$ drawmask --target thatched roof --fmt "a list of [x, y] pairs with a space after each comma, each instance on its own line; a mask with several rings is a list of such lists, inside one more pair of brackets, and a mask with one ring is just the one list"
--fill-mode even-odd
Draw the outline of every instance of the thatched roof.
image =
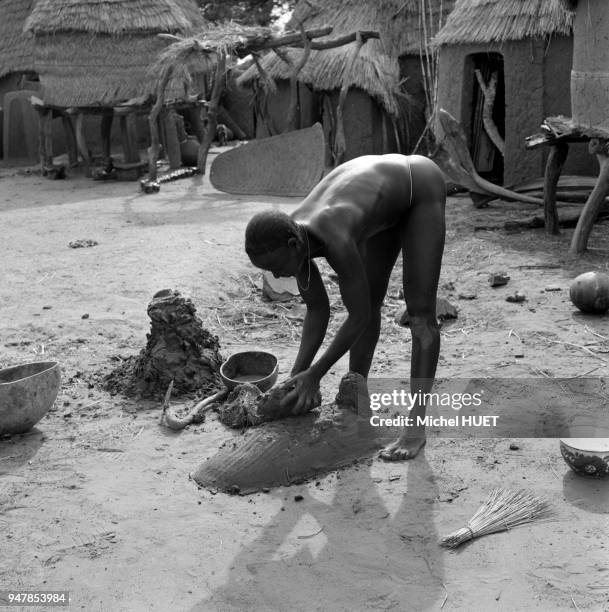
[[[188, 34], [202, 25], [203, 21], [193, 0], [39, 0], [26, 24], [26, 28], [35, 33], [36, 68], [40, 75], [45, 103], [55, 106], [111, 106], [133, 98], [155, 94], [156, 76], [149, 71], [158, 55], [169, 43], [156, 35], [165, 32]], [[175, 78], [166, 91], [168, 99], [183, 97], [185, 93], [183, 80]], [[196, 87], [190, 91], [201, 91]]]
[[[359, 30], [374, 30], [380, 33], [380, 42], [377, 43], [385, 54], [396, 57], [408, 54], [418, 54], [423, 44], [437, 33], [455, 4], [455, 0], [299, 0], [287, 25], [296, 31], [300, 22], [308, 28], [330, 25], [334, 28], [332, 34], [326, 38], [330, 39]], [[421, 16], [423, 6], [426, 17], [426, 28], [423, 27]]]
[[[154, 36], [140, 37], [120, 37], [57, 34], [43, 41], [37, 49], [37, 67], [43, 87], [43, 97], [46, 104], [62, 107], [77, 106], [99, 106], [108, 107], [138, 97], [155, 94], [157, 77], [150, 69], [152, 63], [168, 43]], [[182, 79], [178, 76], [172, 80], [166, 90], [165, 99], [183, 98], [187, 93]], [[189, 89], [189, 94], [202, 91], [202, 75], [197, 75]]]
[[[398, 83], [400, 78], [398, 60], [372, 49], [374, 41], [368, 40], [360, 51], [352, 72], [349, 87], [357, 87], [367, 92], [379, 102], [390, 115], [398, 116], [398, 105], [396, 97], [399, 93]], [[341, 87], [345, 70], [349, 63], [353, 45], [321, 51], [312, 51], [309, 60], [298, 75], [298, 81], [306, 84], [319, 91], [332, 91]], [[268, 54], [261, 63], [265, 73], [274, 80], [289, 79], [292, 68], [274, 54]], [[254, 65], [244, 72], [237, 80], [238, 85], [244, 86], [259, 78], [258, 68]], [[286, 53], [295, 65], [298, 61], [303, 51], [291, 49]]]
[[34, 0], [0, 0], [0, 78], [10, 73], [34, 70], [33, 39], [31, 35], [23, 33], [23, 26], [31, 10]]
[[[361, 49], [353, 69], [350, 85], [362, 89], [378, 100], [388, 113], [397, 117], [400, 74], [398, 59], [402, 55], [419, 53], [426, 40], [436, 33], [453, 4], [453, 0], [352, 0], [300, 0], [287, 26], [297, 30], [300, 22], [307, 29], [329, 25], [333, 27], [331, 35], [316, 40], [322, 41], [332, 39], [361, 30], [371, 30], [380, 32], [380, 39], [369, 39]], [[312, 51], [309, 59], [297, 79], [317, 90], [333, 90], [341, 87], [345, 70], [349, 63], [354, 43], [346, 46], [320, 51]], [[292, 68], [274, 54], [269, 54], [263, 58], [262, 65], [266, 73], [273, 79], [288, 79]], [[239, 84], [246, 85], [259, 77], [256, 66], [246, 71], [239, 79]], [[288, 54], [295, 62], [301, 56], [302, 50], [292, 49]], [[421, 15], [421, 5], [426, 7], [425, 29]]]
[[570, 35], [572, 26], [574, 13], [564, 0], [458, 0], [445, 25], [434, 39], [434, 44], [501, 43], [510, 40], [518, 40], [542, 37], [553, 34]]
[[108, 34], [117, 35], [129, 33], [185, 32], [202, 25], [202, 17], [195, 4], [190, 0], [39, 0], [26, 23], [26, 30], [38, 34], [51, 34], [59, 32], [86, 32], [90, 34]]

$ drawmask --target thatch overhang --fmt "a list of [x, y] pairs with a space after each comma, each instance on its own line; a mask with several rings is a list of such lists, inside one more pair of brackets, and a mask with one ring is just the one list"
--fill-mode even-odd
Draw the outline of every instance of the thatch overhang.
[[[400, 78], [399, 57], [405, 55], [417, 55], [424, 49], [426, 41], [438, 31], [439, 27], [454, 4], [453, 0], [388, 0], [381, 2], [374, 0], [330, 0], [322, 4], [304, 0], [296, 6], [288, 27], [297, 30], [301, 24], [307, 29], [330, 25], [334, 28], [330, 35], [315, 40], [322, 42], [358, 31], [371, 30], [380, 32], [380, 39], [368, 39], [363, 46], [353, 67], [348, 85], [362, 89], [379, 102], [390, 115], [397, 117], [399, 113]], [[312, 51], [306, 64], [297, 77], [299, 81], [319, 91], [329, 91], [339, 89], [343, 84], [344, 76], [356, 42], [346, 46], [322, 51]], [[268, 54], [262, 60], [261, 65], [268, 76], [276, 80], [290, 78], [291, 67], [274, 54]], [[259, 78], [258, 69], [253, 65], [238, 79], [238, 85], [247, 86]], [[296, 63], [304, 51], [290, 48], [288, 55]], [[421, 6], [425, 6], [425, 20], [421, 11]]]
[[[37, 49], [37, 66], [42, 84], [45, 104], [58, 107], [111, 107], [134, 98], [153, 97], [156, 91], [157, 76], [151, 69], [152, 62], [168, 44], [157, 36], [131, 36], [119, 37], [79, 34], [58, 34], [42, 38]], [[204, 86], [202, 74], [196, 72], [190, 85], [180, 75], [171, 80], [166, 91], [166, 100], [183, 98], [189, 94], [200, 92]]]
[[0, 0], [0, 78], [8, 74], [16, 72], [34, 71], [34, 40], [31, 34], [23, 32], [24, 24], [31, 11], [35, 0]]
[[[159, 37], [159, 33], [189, 34], [202, 26], [204, 22], [193, 0], [134, 1], [130, 0], [39, 0], [26, 23], [25, 29], [34, 33], [36, 66], [42, 85], [42, 92], [45, 105], [61, 107], [110, 107], [135, 98], [152, 98], [156, 92], [157, 75], [150, 69], [160, 52], [170, 43]], [[166, 99], [182, 98], [189, 93], [200, 92], [204, 86], [202, 75], [193, 69], [194, 80], [184, 79], [184, 74], [176, 75], [167, 88]]]
[[550, 35], [571, 35], [574, 12], [566, 0], [457, 0], [454, 10], [450, 14], [445, 25], [433, 40], [434, 45], [463, 44], [485, 44], [544, 37]]
[[60, 32], [85, 32], [91, 34], [125, 35], [134, 33], [187, 32], [202, 25], [203, 19], [194, 2], [190, 0], [38, 0], [25, 25], [25, 30], [37, 34], [52, 34]]

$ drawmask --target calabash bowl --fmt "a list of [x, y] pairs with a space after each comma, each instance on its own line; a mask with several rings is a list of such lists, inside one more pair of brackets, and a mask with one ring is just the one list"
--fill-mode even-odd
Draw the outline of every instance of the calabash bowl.
[[59, 364], [55, 362], [33, 362], [0, 370], [0, 435], [24, 433], [31, 429], [48, 411], [52, 406], [57, 396], [60, 386], [61, 377]]
[[278, 374], [278, 362], [276, 357], [271, 353], [263, 351], [245, 351], [232, 354], [222, 365], [220, 369], [220, 375], [227, 388], [232, 389], [239, 384], [248, 383], [256, 385], [263, 392], [268, 391], [276, 382]]
[[564, 439], [560, 439], [560, 448], [563, 458], [572, 470], [578, 474], [584, 476], [598, 478], [603, 478], [609, 475], [609, 439], [603, 438], [568, 438]]

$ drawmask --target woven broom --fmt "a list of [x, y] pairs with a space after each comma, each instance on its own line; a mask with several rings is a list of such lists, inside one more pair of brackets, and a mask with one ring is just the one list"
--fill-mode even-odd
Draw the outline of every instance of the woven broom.
[[497, 488], [492, 491], [487, 499], [465, 526], [440, 539], [440, 545], [449, 548], [455, 548], [469, 540], [489, 534], [511, 529], [516, 526], [537, 520], [543, 520], [549, 518], [551, 514], [551, 509], [546, 501], [524, 491], [513, 491]]

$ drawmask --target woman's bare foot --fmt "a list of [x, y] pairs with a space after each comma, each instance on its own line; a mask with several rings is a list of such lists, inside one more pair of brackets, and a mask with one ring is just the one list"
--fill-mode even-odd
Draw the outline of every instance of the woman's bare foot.
[[380, 457], [387, 461], [396, 461], [414, 459], [426, 443], [425, 433], [420, 436], [408, 436], [410, 437], [403, 436], [383, 449], [380, 453]]

